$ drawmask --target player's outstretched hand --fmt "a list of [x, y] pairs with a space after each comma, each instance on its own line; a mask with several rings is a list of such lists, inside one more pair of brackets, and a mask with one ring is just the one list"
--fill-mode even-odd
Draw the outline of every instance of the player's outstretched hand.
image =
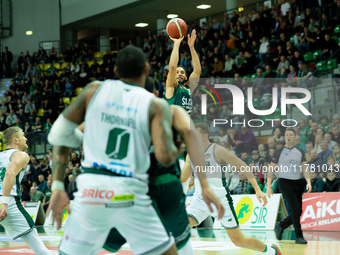
[[8, 212], [8, 204], [1, 204], [0, 211], [0, 222], [4, 220], [5, 220], [6, 216], [7, 218]]
[[177, 39], [175, 38], [170, 37], [171, 40], [174, 41], [175, 45], [176, 43], [179, 44], [180, 44], [184, 38], [184, 36], [182, 36], [182, 37]]
[[267, 189], [266, 193], [269, 198], [271, 198], [271, 197], [273, 194], [272, 188], [271, 187], [267, 187]]
[[188, 46], [190, 47], [194, 47], [194, 44], [197, 36], [196, 35], [196, 31], [197, 30], [193, 29], [190, 36], [188, 33]]
[[56, 219], [57, 223], [57, 229], [58, 231], [61, 227], [64, 208], [66, 208], [67, 211], [70, 215], [70, 206], [69, 208], [70, 202], [69, 197], [65, 191], [57, 190], [57, 189], [53, 191], [50, 199], [50, 203], [49, 207], [47, 211], [47, 217], [49, 214], [51, 209], [52, 211], [52, 226], [54, 226], [54, 222]]
[[260, 190], [256, 192], [256, 196], [259, 201], [262, 205], [263, 206], [264, 206], [268, 203], [266, 194], [264, 193]]
[[202, 190], [202, 195], [203, 199], [208, 206], [209, 209], [212, 213], [213, 211], [213, 207], [212, 209], [211, 203], [215, 205], [217, 209], [218, 213], [218, 219], [222, 219], [224, 215], [225, 211], [224, 207], [223, 206], [220, 201], [213, 192], [210, 187], [208, 187], [203, 189]]
[[311, 184], [309, 182], [306, 186], [306, 189], [307, 193], [310, 193], [312, 190]]

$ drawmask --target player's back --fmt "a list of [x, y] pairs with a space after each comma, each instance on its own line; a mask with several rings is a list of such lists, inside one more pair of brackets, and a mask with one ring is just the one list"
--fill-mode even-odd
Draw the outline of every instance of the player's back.
[[86, 111], [83, 144], [85, 161], [81, 164], [86, 168], [98, 168], [105, 169], [122, 176], [137, 178], [143, 180], [147, 180], [148, 176], [147, 171], [150, 165], [149, 150], [151, 139], [149, 120], [149, 107], [154, 95], [137, 85], [129, 84], [116, 80], [107, 80], [100, 85], [90, 102]]
[[[6, 172], [7, 168], [11, 161], [11, 159], [14, 153], [18, 151], [19, 150], [13, 149], [7, 149], [1, 152], [0, 153], [0, 195], [2, 195], [2, 183], [4, 179]], [[11, 196], [16, 196], [20, 198], [21, 197], [20, 184], [23, 178], [25, 173], [25, 169], [21, 169], [23, 170], [16, 176], [16, 179], [15, 184], [14, 184], [10, 193]]]

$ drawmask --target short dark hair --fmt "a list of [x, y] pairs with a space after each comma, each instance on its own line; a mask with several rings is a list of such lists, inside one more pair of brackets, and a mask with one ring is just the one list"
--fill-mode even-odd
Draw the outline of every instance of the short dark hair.
[[145, 87], [145, 88], [148, 92], [153, 93], [154, 93], [155, 89], [155, 80], [149, 76], [146, 78]]
[[135, 46], [131, 45], [127, 46], [118, 52], [117, 57], [117, 66], [118, 74], [120, 78], [137, 78], [141, 76], [143, 72], [146, 61], [146, 59], [145, 55], [141, 49]]
[[293, 132], [294, 134], [295, 135], [296, 135], [296, 131], [295, 130], [291, 128], [287, 128], [285, 131], [285, 133], [289, 131]]
[[209, 128], [207, 124], [203, 122], [201, 122], [196, 124], [195, 123], [196, 128], [200, 128], [202, 133], [204, 134], [208, 134], [209, 136], [210, 130], [209, 132]]

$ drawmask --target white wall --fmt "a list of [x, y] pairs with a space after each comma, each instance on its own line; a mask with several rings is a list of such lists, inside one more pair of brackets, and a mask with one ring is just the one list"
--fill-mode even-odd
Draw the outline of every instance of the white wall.
[[98, 14], [112, 10], [123, 6], [129, 4], [136, 2], [141, 0], [60, 0], [62, 9], [61, 26], [66, 25]]
[[[12, 68], [17, 68], [17, 59], [21, 51], [25, 53], [28, 49], [31, 55], [38, 50], [40, 41], [60, 40], [60, 19], [59, 0], [23, 0], [25, 1], [12, 0], [12, 13], [13, 17], [12, 36], [2, 39], [2, 46], [8, 46], [14, 57]], [[25, 35], [27, 30], [33, 30], [33, 35], [29, 36]]]

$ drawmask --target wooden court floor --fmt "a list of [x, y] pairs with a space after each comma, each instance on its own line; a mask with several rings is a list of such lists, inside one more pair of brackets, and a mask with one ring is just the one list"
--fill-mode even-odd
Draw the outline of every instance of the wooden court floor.
[[[340, 254], [340, 232], [304, 232], [304, 237], [310, 242], [306, 245], [298, 245], [294, 243], [294, 232], [290, 231], [285, 231], [283, 237], [284, 240], [280, 241], [276, 240], [274, 231], [243, 231], [245, 236], [253, 236], [268, 244], [273, 243], [278, 245], [281, 247], [283, 254], [294, 255], [315, 255], [319, 254], [324, 255], [336, 255]], [[192, 230], [192, 236], [191, 241], [195, 255], [222, 255], [231, 254], [235, 255], [256, 254], [264, 254], [261, 253], [235, 247], [227, 236], [224, 230], [201, 230]], [[15, 241], [8, 235], [3, 230], [0, 234], [0, 255], [6, 255], [33, 254], [32, 250], [24, 243], [20, 240]], [[62, 231], [57, 232], [55, 228], [49, 227], [38, 227], [38, 232], [45, 244], [52, 252], [52, 254], [57, 254], [57, 247], [61, 239]], [[127, 244], [115, 255], [133, 255]], [[103, 250], [99, 255], [110, 254], [114, 254]]]

